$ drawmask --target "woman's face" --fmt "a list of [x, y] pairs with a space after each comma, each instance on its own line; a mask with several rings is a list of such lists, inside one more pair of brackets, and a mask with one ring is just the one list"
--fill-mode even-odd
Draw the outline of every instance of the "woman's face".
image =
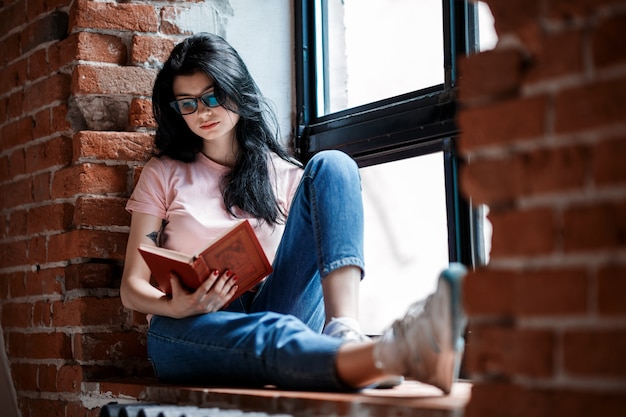
[[236, 125], [239, 120], [239, 115], [231, 111], [220, 105], [209, 108], [200, 100], [201, 96], [214, 91], [214, 84], [212, 79], [202, 72], [197, 72], [192, 75], [180, 75], [175, 77], [173, 84], [173, 92], [176, 100], [185, 99], [196, 99], [197, 110], [193, 113], [182, 116], [192, 132], [199, 136], [205, 141], [205, 145], [232, 145], [235, 140], [235, 129]]

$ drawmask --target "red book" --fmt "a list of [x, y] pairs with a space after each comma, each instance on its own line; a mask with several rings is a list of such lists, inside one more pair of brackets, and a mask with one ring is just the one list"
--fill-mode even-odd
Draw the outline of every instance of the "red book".
[[222, 273], [228, 269], [238, 277], [237, 283], [238, 287], [237, 291], [229, 303], [256, 285], [272, 272], [272, 268], [249, 222], [245, 220], [240, 222], [235, 226], [195, 255], [189, 255], [175, 251], [150, 245], [141, 244], [138, 249], [149, 267], [160, 289], [166, 293], [171, 295], [170, 273], [176, 274], [179, 278], [182, 285], [190, 291], [197, 289], [207, 278], [214, 269]]

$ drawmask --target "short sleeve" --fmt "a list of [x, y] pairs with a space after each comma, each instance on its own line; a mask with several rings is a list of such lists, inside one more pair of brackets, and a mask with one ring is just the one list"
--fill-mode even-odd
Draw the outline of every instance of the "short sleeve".
[[167, 212], [167, 204], [166, 181], [160, 162], [157, 158], [153, 158], [144, 166], [139, 179], [126, 205], [126, 209], [130, 212], [138, 212], [156, 216], [165, 219]]

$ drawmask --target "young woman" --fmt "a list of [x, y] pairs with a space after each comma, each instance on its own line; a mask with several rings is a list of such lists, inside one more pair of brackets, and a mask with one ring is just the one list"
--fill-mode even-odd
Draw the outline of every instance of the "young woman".
[[[396, 375], [431, 383], [448, 393], [458, 368], [464, 322], [460, 298], [463, 266], [453, 265], [441, 275], [437, 291], [423, 303], [417, 303], [376, 341], [361, 334], [357, 323], [358, 287], [364, 274], [363, 247], [363, 216], [358, 166], [346, 154], [336, 151], [319, 152], [303, 167], [292, 159], [279, 140], [274, 119], [259, 90], [237, 52], [224, 39], [210, 33], [190, 37], [176, 46], [155, 80], [153, 95], [153, 110], [158, 126], [155, 144], [158, 152], [145, 166], [127, 206], [132, 218], [120, 295], [126, 307], [149, 315], [148, 352], [158, 377], [167, 382], [191, 384], [276, 386], [284, 389], [351, 390], [365, 388]], [[171, 280], [172, 294], [167, 295], [150, 284], [150, 272], [137, 250], [140, 243], [159, 245], [190, 254], [242, 219], [249, 219], [275, 271], [258, 287], [224, 307], [237, 285], [237, 271], [214, 271], [194, 293], [185, 290], [174, 275]]]

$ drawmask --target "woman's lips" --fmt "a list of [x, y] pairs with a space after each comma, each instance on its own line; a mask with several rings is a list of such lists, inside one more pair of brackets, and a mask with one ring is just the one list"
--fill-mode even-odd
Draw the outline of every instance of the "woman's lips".
[[204, 130], [208, 130], [216, 126], [217, 126], [218, 122], [211, 122], [213, 123], [209, 123], [201, 125], [200, 128]]

